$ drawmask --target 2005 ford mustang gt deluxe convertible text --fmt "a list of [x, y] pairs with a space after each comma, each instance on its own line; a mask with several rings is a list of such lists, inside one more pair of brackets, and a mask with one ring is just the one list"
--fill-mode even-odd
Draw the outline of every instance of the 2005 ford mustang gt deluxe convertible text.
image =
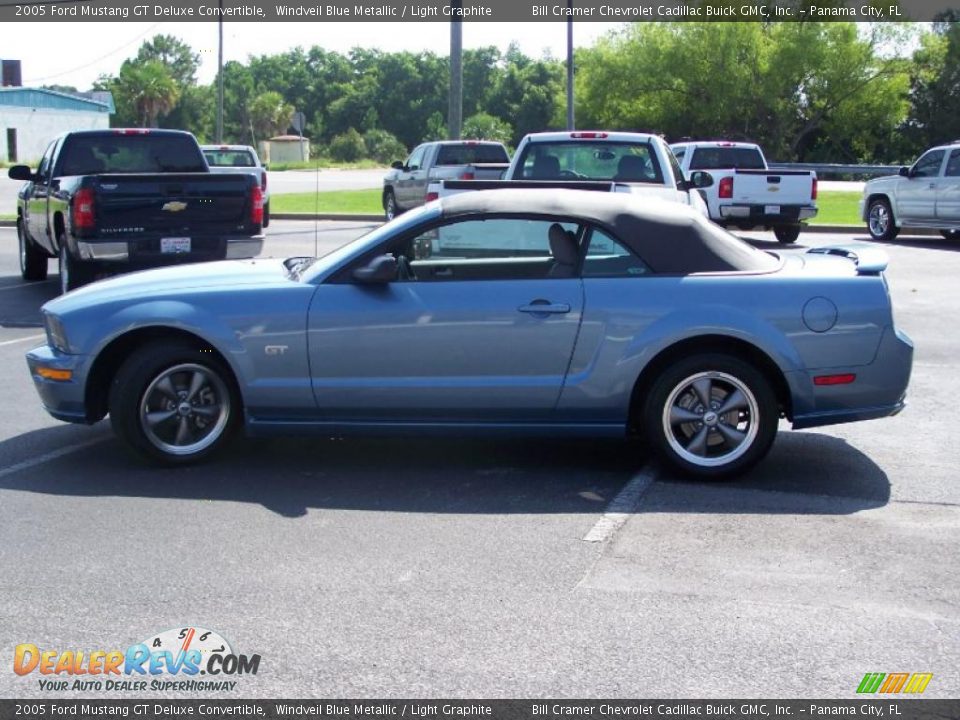
[[701, 477], [740, 473], [766, 455], [783, 416], [800, 428], [895, 415], [902, 409], [912, 363], [912, 343], [895, 326], [884, 271], [887, 257], [869, 246], [778, 256], [751, 247], [687, 208], [621, 194], [568, 190], [503, 190], [469, 192], [423, 206], [320, 259], [225, 261], [149, 271], [99, 282], [44, 305], [48, 344], [28, 353], [29, 368], [48, 412], [61, 420], [91, 423], [109, 414], [115, 432], [139, 454], [168, 464], [196, 461], [219, 449], [242, 424], [251, 435], [309, 431], [321, 434], [435, 432], [612, 436], [638, 434], [672, 466]]

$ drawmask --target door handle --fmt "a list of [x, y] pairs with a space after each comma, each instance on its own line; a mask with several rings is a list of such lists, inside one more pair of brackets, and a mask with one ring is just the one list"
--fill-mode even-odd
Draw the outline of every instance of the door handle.
[[564, 314], [571, 312], [571, 306], [566, 303], [554, 303], [544, 300], [535, 300], [528, 304], [520, 306], [518, 309], [519, 312], [534, 314]]

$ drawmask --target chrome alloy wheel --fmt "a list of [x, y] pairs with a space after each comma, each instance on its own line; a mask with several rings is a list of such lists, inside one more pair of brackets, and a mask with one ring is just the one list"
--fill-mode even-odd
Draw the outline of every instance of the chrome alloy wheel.
[[217, 441], [228, 425], [231, 413], [230, 394], [223, 380], [209, 368], [202, 365], [187, 363], [167, 368], [150, 383], [142, 397], [139, 412], [140, 423], [147, 440], [162, 452], [179, 456], [189, 456], [203, 451]]
[[888, 207], [882, 202], [876, 202], [870, 207], [868, 215], [868, 226], [871, 234], [877, 237], [885, 235], [890, 227], [891, 217]]
[[674, 387], [664, 405], [662, 420], [664, 434], [672, 451], [691, 464], [702, 467], [717, 467], [731, 463], [748, 451], [757, 437], [760, 419], [758, 402], [749, 387], [736, 377], [722, 372], [709, 371], [697, 373], [683, 380]]

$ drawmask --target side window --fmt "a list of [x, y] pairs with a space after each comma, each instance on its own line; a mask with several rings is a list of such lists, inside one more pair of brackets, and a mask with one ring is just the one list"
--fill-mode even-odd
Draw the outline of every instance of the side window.
[[417, 170], [421, 168], [426, 150], [426, 145], [420, 145], [411, 154], [406, 163], [408, 170]]
[[37, 174], [45, 181], [49, 180], [53, 153], [57, 140], [49, 144], [42, 158], [38, 167]]
[[937, 177], [945, 154], [945, 149], [929, 151], [921, 157], [913, 167], [913, 177]]
[[684, 180], [685, 182], [685, 177], [677, 158], [674, 153], [673, 153], [668, 149], [666, 153], [668, 157], [668, 161], [671, 167], [674, 177], [675, 185], [678, 190], [685, 190]]
[[647, 265], [620, 242], [604, 231], [599, 229], [594, 229], [591, 234], [582, 272], [583, 277], [637, 277], [651, 274], [651, 270]]
[[951, 152], [945, 171], [945, 176], [954, 177], [960, 176], [960, 149], [956, 149]]
[[581, 233], [577, 224], [519, 218], [489, 218], [464, 220], [436, 227], [412, 239], [405, 255], [414, 258], [410, 265], [410, 280], [423, 281], [506, 280], [519, 279], [571, 278], [577, 275], [579, 261]]

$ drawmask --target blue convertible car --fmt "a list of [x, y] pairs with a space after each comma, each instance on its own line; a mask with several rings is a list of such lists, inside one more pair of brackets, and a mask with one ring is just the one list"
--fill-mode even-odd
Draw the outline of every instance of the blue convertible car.
[[169, 464], [196, 461], [218, 451], [242, 425], [249, 434], [292, 433], [444, 432], [608, 436], [638, 434], [673, 467], [705, 478], [740, 473], [766, 455], [783, 416], [799, 428], [884, 417], [902, 410], [912, 362], [912, 342], [895, 327], [884, 271], [887, 257], [868, 245], [780, 256], [755, 249], [684, 207], [619, 194], [568, 190], [493, 190], [459, 194], [412, 211], [322, 258], [264, 259], [201, 264], [143, 272], [95, 283], [44, 305], [48, 343], [28, 353], [29, 368], [47, 410], [62, 421], [93, 423], [109, 414], [115, 432], [140, 455]]

